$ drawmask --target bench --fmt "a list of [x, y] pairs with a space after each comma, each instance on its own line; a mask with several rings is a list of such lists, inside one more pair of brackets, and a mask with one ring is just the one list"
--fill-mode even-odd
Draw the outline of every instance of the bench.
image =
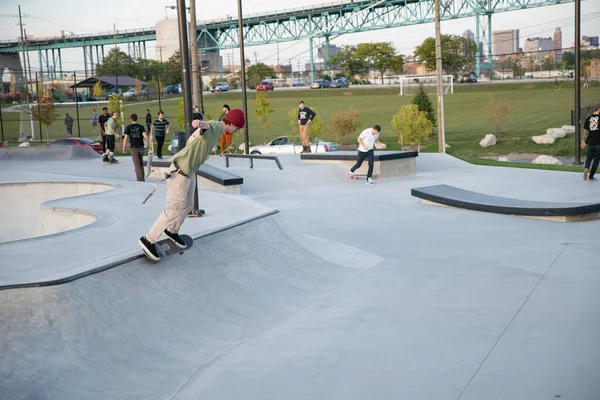
[[226, 159], [226, 167], [229, 168], [229, 158], [244, 158], [249, 159], [250, 163], [250, 168], [253, 168], [253, 159], [274, 160], [280, 170], [284, 170], [277, 156], [270, 155], [248, 154], [237, 154], [225, 153], [224, 155]]
[[[374, 158], [373, 177], [381, 178], [416, 175], [416, 159], [419, 153], [415, 151], [375, 151]], [[335, 163], [344, 165], [348, 170], [357, 162], [357, 151], [332, 151], [334, 152], [311, 153], [301, 154], [301, 161], [309, 163]], [[368, 171], [368, 162], [366, 158], [361, 167], [355, 171], [355, 175], [366, 175]]]
[[569, 203], [534, 201], [515, 199], [483, 194], [443, 184], [411, 189], [411, 195], [422, 199], [425, 203], [441, 205], [485, 212], [553, 220], [567, 222], [595, 219], [600, 216], [600, 203]]
[[[197, 172], [198, 179], [198, 188], [202, 190], [207, 190], [221, 193], [236, 194], [240, 195], [240, 189], [244, 179], [241, 177], [213, 166], [205, 163], [201, 165]], [[171, 163], [167, 161], [153, 161], [152, 166], [153, 170], [150, 177], [159, 179], [163, 179], [165, 173], [168, 173]], [[147, 162], [145, 159], [144, 163], [144, 167], [146, 170]]]

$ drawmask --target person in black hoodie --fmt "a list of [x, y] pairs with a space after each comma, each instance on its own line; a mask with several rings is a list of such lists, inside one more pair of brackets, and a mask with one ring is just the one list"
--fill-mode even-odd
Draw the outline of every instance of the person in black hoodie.
[[302, 153], [311, 153], [311, 150], [308, 135], [309, 125], [316, 115], [316, 113], [309, 108], [305, 106], [304, 101], [300, 101], [299, 105], [298, 116], [299, 129], [303, 147]]
[[145, 117], [147, 129], [148, 134], [150, 131], [151, 133], [152, 117], [152, 116], [149, 109], [146, 109], [147, 113], [146, 113]]
[[[581, 148], [584, 149], [587, 147], [585, 166], [583, 177], [584, 181], [595, 181], [594, 176], [600, 162], [600, 106], [596, 106], [594, 113], [587, 118], [584, 123], [584, 136], [581, 144]], [[589, 170], [591, 164], [591, 172]]]

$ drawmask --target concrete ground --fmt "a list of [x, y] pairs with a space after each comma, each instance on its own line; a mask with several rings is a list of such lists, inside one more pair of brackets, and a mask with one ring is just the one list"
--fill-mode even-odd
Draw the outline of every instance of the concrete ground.
[[[209, 217], [186, 221], [182, 231], [200, 236], [191, 250], [154, 264], [141, 257], [134, 241], [146, 231], [164, 204], [165, 190], [161, 187], [147, 205], [140, 204], [155, 182], [136, 183], [129, 159], [116, 166], [101, 165], [96, 159], [41, 162], [2, 161], [2, 183], [21, 181], [92, 181], [116, 185], [116, 190], [57, 202], [97, 211], [101, 217], [95, 225], [59, 235], [0, 245], [0, 283], [39, 281], [107, 264], [106, 254], [132, 259], [127, 263], [61, 285], [0, 290], [0, 399], [429, 399], [470, 400], [481, 399], [600, 399], [600, 318], [596, 310], [600, 297], [600, 267], [596, 261], [598, 221], [562, 223], [425, 205], [409, 194], [411, 188], [443, 183], [488, 194], [541, 201], [596, 201], [600, 196], [600, 182], [585, 182], [574, 173], [473, 166], [446, 155], [422, 154], [417, 159], [417, 176], [379, 180], [372, 186], [347, 179], [344, 167], [302, 163], [297, 156], [280, 157], [285, 170], [279, 171], [273, 161], [257, 161], [250, 170], [246, 160], [232, 159], [230, 171], [244, 177], [241, 196], [201, 192], [199, 198]], [[224, 158], [210, 157], [209, 163], [224, 169]]]

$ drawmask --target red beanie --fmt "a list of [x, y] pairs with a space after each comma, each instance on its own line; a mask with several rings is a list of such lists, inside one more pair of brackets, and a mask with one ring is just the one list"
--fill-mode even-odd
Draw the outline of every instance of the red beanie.
[[238, 128], [243, 128], [245, 124], [245, 116], [243, 110], [236, 108], [235, 108], [226, 113], [226, 114], [224, 118], [225, 119]]

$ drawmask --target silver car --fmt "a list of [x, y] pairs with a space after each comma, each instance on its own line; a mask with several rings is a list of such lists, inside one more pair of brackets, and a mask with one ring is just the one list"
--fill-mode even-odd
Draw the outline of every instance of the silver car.
[[[302, 150], [302, 144], [299, 136], [287, 137], [289, 136], [279, 136], [264, 145], [251, 146], [249, 149], [250, 154], [299, 154]], [[338, 144], [334, 142], [327, 142], [319, 140], [318, 147], [312, 142], [310, 146], [313, 153], [336, 151], [338, 151]]]

